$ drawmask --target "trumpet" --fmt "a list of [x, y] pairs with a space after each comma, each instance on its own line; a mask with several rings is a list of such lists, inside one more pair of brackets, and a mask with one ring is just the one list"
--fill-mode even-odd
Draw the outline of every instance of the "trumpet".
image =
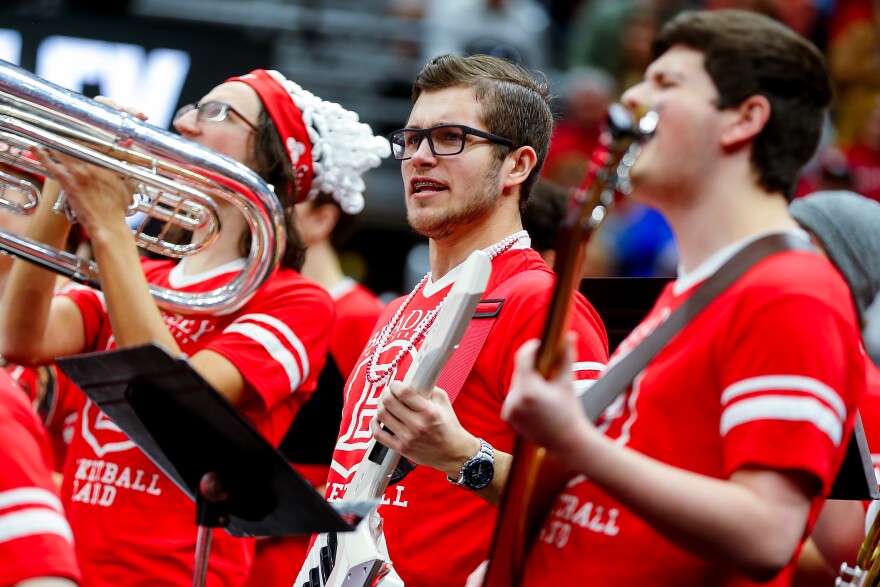
[[[169, 312], [194, 314], [230, 313], [241, 307], [266, 280], [284, 254], [284, 213], [269, 185], [245, 165], [197, 144], [45, 80], [13, 64], [0, 60], [0, 162], [26, 173], [50, 177], [46, 168], [26, 154], [32, 146], [42, 145], [114, 172], [137, 184], [128, 213], [143, 212], [146, 219], [134, 230], [135, 241], [144, 249], [173, 258], [196, 254], [213, 244], [221, 228], [216, 202], [229, 202], [243, 215], [251, 233], [251, 243], [244, 269], [232, 281], [209, 292], [187, 293], [151, 285], [151, 292], [158, 305]], [[100, 288], [99, 268], [95, 262], [0, 229], [0, 251], [21, 258], [90, 286]], [[1, 173], [0, 207], [15, 214], [28, 214], [41, 197], [33, 183]], [[184, 244], [176, 243], [168, 234], [175, 226], [200, 236]], [[144, 229], [151, 218], [162, 227], [157, 234], [147, 234]], [[24, 195], [24, 203], [4, 195], [8, 189]], [[62, 192], [55, 209], [64, 208]]]

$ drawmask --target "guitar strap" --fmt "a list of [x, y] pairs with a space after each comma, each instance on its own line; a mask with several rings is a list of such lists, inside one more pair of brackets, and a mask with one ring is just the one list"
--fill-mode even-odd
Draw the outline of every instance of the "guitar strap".
[[455, 401], [485, 342], [509, 294], [524, 283], [535, 282], [535, 287], [539, 287], [538, 280], [542, 281], [540, 286], [552, 285], [553, 275], [543, 270], [535, 269], [518, 273], [501, 283], [490, 293], [488, 298], [481, 300], [476, 309], [472, 319], [458, 347], [450, 358], [438, 381], [437, 387], [446, 391], [451, 403]]
[[[535, 269], [521, 272], [507, 279], [490, 292], [489, 297], [479, 302], [470, 323], [457, 348], [451, 356], [436, 385], [447, 393], [450, 403], [454, 403], [484, 344], [507, 298], [513, 290], [525, 282], [541, 280], [541, 287], [552, 283], [553, 275], [543, 270]], [[402, 456], [392, 475], [388, 486], [396, 484], [415, 468], [416, 464]], [[392, 302], [393, 306], [389, 315], [393, 314], [400, 302]]]
[[[581, 398], [586, 413], [590, 420], [595, 423], [604, 410], [622, 393], [627, 389], [635, 378], [684, 326], [748, 270], [763, 259], [774, 254], [791, 250], [804, 250], [815, 251], [814, 247], [802, 238], [790, 233], [780, 233], [762, 237], [748, 244], [701, 284], [691, 296], [639, 345], [609, 369], [603, 375]], [[831, 498], [866, 500], [880, 498], [862, 426], [857, 419], [843, 465], [832, 490]]]

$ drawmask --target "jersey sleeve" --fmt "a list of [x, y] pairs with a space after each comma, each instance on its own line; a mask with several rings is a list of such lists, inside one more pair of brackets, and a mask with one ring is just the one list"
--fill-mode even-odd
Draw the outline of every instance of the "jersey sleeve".
[[[499, 392], [502, 399], [507, 396], [515, 365], [515, 354], [526, 341], [541, 337], [549, 307], [551, 292], [549, 286], [540, 291], [533, 288], [508, 308], [504, 308], [502, 315], [506, 311], [511, 318], [504, 322], [498, 331], [493, 330], [489, 338], [492, 347], [500, 343], [505, 348], [492, 351], [501, 353], [497, 364], [501, 367], [502, 377], [498, 378]], [[582, 393], [600, 377], [608, 360], [608, 344], [607, 337], [603, 324], [593, 308], [580, 293], [575, 292], [572, 302], [569, 330], [576, 334], [577, 339], [572, 367], [572, 374], [577, 392]]]
[[[0, 587], [9, 587], [23, 580], [40, 577], [60, 577], [79, 582], [79, 572], [74, 551], [72, 531], [66, 519], [49, 472], [47, 441], [35, 415], [22, 399], [21, 405], [7, 403], [5, 397], [0, 408], [0, 481]], [[0, 389], [0, 395], [10, 393], [9, 389]], [[16, 388], [11, 393], [21, 393]]]
[[95, 348], [103, 329], [109, 329], [109, 320], [103, 293], [90, 287], [74, 283], [70, 283], [59, 289], [56, 295], [67, 297], [75, 303], [82, 314], [84, 331], [84, 338], [87, 347], [82, 351], [89, 351], [106, 350]]
[[205, 348], [221, 355], [234, 364], [245, 380], [256, 391], [268, 410], [291, 393], [300, 390], [309, 393], [314, 390], [317, 376], [325, 362], [329, 343], [330, 329], [334, 316], [331, 299], [320, 287], [308, 285], [278, 290], [246, 305], [240, 315], [223, 330], [222, 334], [211, 341]]
[[847, 442], [855, 407], [865, 388], [864, 366], [858, 347], [858, 335], [843, 316], [824, 302], [806, 295], [779, 296], [755, 310], [740, 313], [716, 358], [720, 380], [720, 432], [723, 439], [726, 476], [745, 466], [809, 472], [816, 476], [827, 489], [839, 463], [836, 459], [841, 444]]
[[608, 362], [608, 338], [604, 325], [595, 310], [582, 295], [576, 293], [573, 302], [571, 330], [577, 335], [576, 352], [572, 369], [575, 390], [578, 395], [582, 395], [603, 374]]

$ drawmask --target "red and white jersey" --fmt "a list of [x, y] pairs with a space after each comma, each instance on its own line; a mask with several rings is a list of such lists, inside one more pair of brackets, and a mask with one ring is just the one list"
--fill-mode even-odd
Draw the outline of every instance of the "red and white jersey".
[[[326, 482], [331, 454], [342, 409], [342, 387], [373, 330], [384, 306], [377, 296], [351, 278], [347, 277], [327, 289], [333, 299], [336, 316], [332, 331], [328, 361], [320, 377], [315, 394], [300, 412], [280, 448], [284, 451], [290, 449], [295, 469], [316, 487], [322, 487]], [[247, 583], [247, 587], [291, 587], [308, 553], [309, 536], [286, 536], [263, 539], [258, 542], [253, 566]], [[296, 462], [295, 456], [308, 457], [305, 463]], [[335, 425], [332, 431], [327, 429], [330, 422]]]
[[[632, 387], [605, 411], [600, 427], [618, 443], [671, 466], [718, 479], [729, 479], [734, 472], [747, 467], [806, 472], [821, 482], [822, 494], [813, 501], [806, 537], [840, 466], [857, 405], [866, 385], [853, 304], [846, 283], [828, 261], [818, 255], [801, 251], [780, 253], [760, 262], [717, 298], [676, 335], [636, 379]], [[664, 538], [649, 525], [582, 476], [576, 476], [559, 497], [538, 538], [527, 563], [525, 586], [565, 584], [573, 575], [595, 585], [750, 585], [749, 581], [693, 555]], [[733, 251], [729, 249], [716, 255], [688, 276], [668, 285], [645, 320], [630, 335], [611, 358], [611, 365], [636, 346], [688, 298], [700, 281], [716, 270]], [[796, 555], [788, 567], [769, 584], [788, 586]]]
[[[197, 531], [194, 504], [90, 401], [86, 401], [74, 434], [61, 491], [77, 541], [85, 586], [184, 584], [191, 582]], [[298, 409], [314, 389], [316, 378], [324, 363], [333, 316], [332, 303], [324, 289], [291, 270], [277, 270], [243, 307], [231, 314], [213, 316], [187, 315], [162, 312], [165, 323], [184, 353], [190, 356], [201, 350], [212, 350], [232, 362], [255, 393], [237, 407], [273, 445], [277, 445]], [[243, 585], [253, 555], [253, 541], [234, 538], [223, 532], [215, 532], [210, 555], [208, 586]], [[229, 281], [242, 267], [241, 262], [228, 264], [208, 274], [190, 276], [183, 273], [182, 265], [164, 261], [143, 261], [144, 271], [149, 282], [187, 292], [210, 291]], [[115, 348], [102, 293], [83, 287], [71, 287], [63, 293], [77, 303], [82, 312], [90, 351]]]
[[[384, 529], [390, 557], [398, 573], [408, 585], [463, 586], [467, 576], [487, 555], [498, 511], [475, 495], [448, 482], [442, 472], [420, 465], [401, 481], [387, 490], [379, 512], [384, 519]], [[507, 394], [514, 366], [515, 353], [525, 341], [540, 337], [551, 294], [553, 277], [539, 280], [540, 288], [531, 280], [522, 281], [509, 295], [453, 406], [459, 421], [471, 434], [484, 439], [500, 451], [511, 453], [514, 441], [514, 432], [500, 417], [501, 406]], [[376, 412], [376, 402], [385, 385], [370, 384], [365, 377], [374, 351], [380, 353], [376, 366], [385, 368], [401, 348], [406, 348], [410, 337], [428, 312], [436, 307], [449, 290], [457, 275], [455, 269], [436, 282], [426, 281], [400, 315], [399, 326], [389, 337], [382, 348], [377, 350], [378, 334], [372, 336], [345, 385], [346, 400], [341, 428], [328, 480], [327, 496], [331, 501], [342, 498], [371, 437], [369, 425]], [[578, 334], [577, 362], [574, 368], [574, 377], [583, 387], [597, 378], [607, 361], [607, 340], [603, 326], [596, 313], [581, 295], [576, 295], [571, 325]], [[519, 246], [500, 255], [492, 264], [492, 273], [484, 298], [492, 298], [491, 292], [509, 278], [531, 268], [553, 274], [537, 253], [529, 248], [525, 238]], [[410, 348], [392, 375], [393, 380], [402, 380], [416, 352]]]
[[53, 364], [34, 367], [25, 367], [14, 364], [6, 364], [4, 368], [31, 401], [48, 433], [53, 453], [53, 471], [62, 472], [68, 448], [71, 441], [78, 415], [85, 401], [85, 397], [81, 390], [74, 384]]
[[24, 580], [42, 577], [58, 577], [79, 581], [79, 571], [74, 550], [73, 534], [67, 520], [50, 472], [52, 457], [46, 433], [25, 396], [5, 371], [0, 370], [0, 463], [0, 587], [10, 587]]

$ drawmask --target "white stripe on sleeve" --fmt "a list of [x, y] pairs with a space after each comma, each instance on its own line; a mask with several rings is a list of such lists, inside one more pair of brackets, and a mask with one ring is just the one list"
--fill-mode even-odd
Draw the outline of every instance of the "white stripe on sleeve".
[[597, 380], [587, 379], [583, 380], [575, 380], [573, 383], [573, 387], [574, 391], [578, 397], [582, 396], [583, 394], [595, 384]]
[[282, 366], [289, 379], [289, 388], [291, 392], [295, 391], [303, 381], [300, 370], [294, 357], [275, 335], [271, 331], [256, 324], [234, 322], [225, 329], [223, 333], [238, 333], [251, 339], [263, 346], [267, 353]]
[[832, 406], [837, 412], [841, 420], [846, 419], [846, 407], [839, 395], [829, 386], [813, 378], [791, 375], [768, 375], [743, 380], [733, 384], [723, 391], [721, 398], [722, 405], [726, 405], [736, 398], [748, 393], [766, 391], [799, 391], [812, 394]]
[[238, 318], [235, 322], [247, 320], [268, 324], [283, 335], [288, 343], [295, 351], [299, 357], [303, 372], [302, 379], [304, 380], [308, 378], [310, 371], [310, 367], [307, 350], [302, 342], [292, 329], [285, 323], [272, 316], [265, 314], [249, 314]]
[[809, 422], [826, 434], [835, 446], [840, 446], [843, 425], [840, 418], [825, 404], [814, 398], [800, 396], [780, 395], [761, 395], [739, 401], [724, 409], [719, 426], [722, 436], [738, 425], [761, 420], [775, 420]]
[[575, 373], [583, 371], [591, 371], [604, 372], [605, 368], [604, 364], [597, 362], [575, 362], [572, 366], [572, 372]]
[[0, 544], [13, 540], [30, 536], [50, 534], [55, 534], [73, 543], [73, 536], [69, 525], [64, 515], [58, 512], [41, 508], [29, 508], [15, 511], [4, 515], [0, 515]]
[[23, 505], [43, 505], [55, 509], [60, 512], [63, 512], [63, 507], [61, 501], [55, 494], [48, 490], [36, 487], [27, 487], [8, 490], [0, 493], [0, 510]]

